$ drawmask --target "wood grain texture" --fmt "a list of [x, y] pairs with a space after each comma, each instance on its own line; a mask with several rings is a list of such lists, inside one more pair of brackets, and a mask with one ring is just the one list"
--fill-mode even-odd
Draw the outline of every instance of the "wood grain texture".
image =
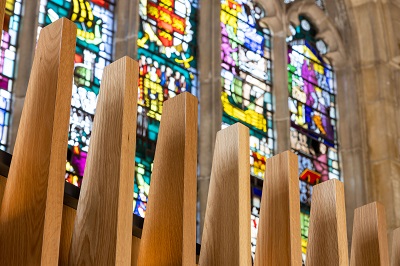
[[387, 237], [386, 216], [384, 207], [381, 203], [374, 202], [356, 209], [354, 215], [353, 234], [352, 238], [351, 255], [350, 266], [375, 266], [377, 265], [384, 266], [389, 266], [388, 242]]
[[286, 151], [267, 160], [266, 165], [265, 180], [264, 180], [261, 204], [255, 260], [255, 266], [270, 265], [280, 265], [284, 266], [289, 265], [301, 265], [302, 261], [301, 252], [300, 212], [299, 195], [298, 164], [297, 156], [291, 152]]
[[392, 250], [391, 265], [394, 266], [399, 266], [400, 264], [400, 228], [398, 228], [393, 231]]
[[85, 171], [77, 211], [71, 245], [69, 260], [69, 265], [131, 265], [131, 260], [133, 195], [134, 163], [136, 140], [137, 96], [138, 76], [138, 63], [132, 59], [124, 57], [105, 68], [102, 80]]
[[248, 153], [249, 141], [249, 129], [241, 124], [238, 123], [218, 132], [214, 152], [212, 169], [203, 234], [199, 265], [213, 265], [217, 266], [228, 265], [246, 266], [252, 264], [251, 259], [250, 203], [250, 181], [249, 177], [250, 165]]
[[6, 183], [7, 182], [7, 178], [4, 177], [0, 175], [0, 207], [3, 199]]
[[68, 264], [69, 254], [71, 243], [73, 230], [74, 226], [74, 222], [76, 217], [76, 210], [68, 206], [64, 205], [63, 208], [63, 213], [61, 229], [60, 253], [59, 258], [59, 264], [57, 265], [63, 266], [67, 266]]
[[75, 49], [76, 25], [67, 19], [60, 19], [42, 30], [36, 50], [22, 115], [0, 213], [0, 265], [56, 265], [58, 262], [63, 200], [65, 167], [68, 133]]
[[[6, 4], [6, 0], [1, 0], [0, 3], [0, 30], [3, 30], [4, 21], [5, 9]], [[2, 34], [0, 34], [0, 43], [2, 39]]]
[[198, 101], [194, 96], [188, 93], [183, 93], [169, 100], [164, 103], [163, 111], [157, 144], [150, 189], [139, 254], [138, 265], [158, 265], [195, 265], [196, 261], [196, 205], [197, 179], [196, 175], [197, 167], [197, 125]]
[[335, 179], [321, 183], [313, 187], [312, 203], [310, 217], [310, 224], [308, 237], [307, 256], [307, 266], [346, 266], [349, 264], [348, 257], [347, 231], [346, 224], [346, 217], [344, 191], [344, 186], [342, 182]]

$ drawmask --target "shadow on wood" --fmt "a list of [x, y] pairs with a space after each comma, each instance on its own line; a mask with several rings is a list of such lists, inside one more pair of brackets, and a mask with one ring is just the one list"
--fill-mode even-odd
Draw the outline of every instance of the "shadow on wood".
[[196, 97], [188, 93], [184, 93], [164, 102], [163, 112], [157, 144], [151, 183], [138, 260], [138, 265], [195, 265], [196, 261], [196, 209], [197, 179], [196, 175], [197, 167], [197, 118], [198, 102]]
[[199, 265], [231, 265], [244, 266], [251, 265], [251, 253], [250, 244], [251, 240], [250, 225], [250, 181], [249, 177], [250, 165], [248, 152], [249, 146], [249, 129], [241, 124], [238, 123], [218, 132], [215, 145], [212, 169], [203, 234]]
[[65, 167], [70, 109], [75, 49], [76, 25], [67, 19], [61, 19], [42, 30], [36, 51], [24, 106], [11, 165], [1, 207], [0, 220], [0, 265], [56, 265], [58, 261], [63, 201]]

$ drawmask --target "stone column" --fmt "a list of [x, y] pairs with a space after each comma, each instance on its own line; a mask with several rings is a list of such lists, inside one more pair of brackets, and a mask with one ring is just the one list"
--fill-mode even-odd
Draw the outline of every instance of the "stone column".
[[114, 28], [115, 28], [114, 49], [114, 60], [117, 60], [122, 57], [128, 56], [136, 60], [137, 56], [137, 43], [139, 24], [139, 14], [138, 10], [139, 6], [139, 0], [120, 0], [116, 2], [115, 19], [116, 17]]
[[220, 14], [220, 1], [210, 0], [201, 0], [200, 5], [198, 40], [198, 49], [199, 59], [198, 63], [199, 71], [200, 101], [199, 99], [200, 107], [199, 118], [200, 122], [199, 133], [199, 154], [198, 161], [199, 165], [198, 188], [198, 199], [200, 219], [200, 227], [198, 233], [198, 240], [201, 239], [207, 201], [208, 190], [210, 179], [215, 139], [217, 133], [221, 128], [222, 117], [221, 90], [222, 92], [221, 81], [220, 51], [221, 43]]
[[27, 88], [36, 45], [40, 0], [25, 0], [23, 3], [23, 14], [21, 17], [21, 21], [19, 33], [19, 46], [17, 49], [16, 76], [13, 88], [12, 109], [8, 140], [9, 144], [8, 148], [8, 152], [12, 153], [15, 143], [16, 136], [19, 125]]

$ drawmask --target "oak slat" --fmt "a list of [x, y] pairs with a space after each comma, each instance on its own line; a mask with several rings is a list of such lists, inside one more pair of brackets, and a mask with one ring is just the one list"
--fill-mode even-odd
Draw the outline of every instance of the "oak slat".
[[76, 210], [64, 204], [63, 209], [62, 222], [61, 233], [60, 250], [59, 261], [58, 265], [61, 266], [66, 266], [68, 265], [69, 253], [70, 249], [73, 230], [74, 226], [74, 222], [76, 217]]
[[138, 265], [195, 265], [196, 261], [196, 206], [197, 180], [196, 176], [197, 166], [197, 98], [188, 93], [184, 93], [169, 100], [164, 103], [159, 135], [158, 138], [147, 208], [143, 228], [138, 261]]
[[[0, 32], [2, 32], [4, 23], [5, 8], [6, 4], [6, 0], [2, 0], [1, 2], [0, 0]], [[2, 34], [0, 34], [0, 43], [2, 39]]]
[[250, 166], [248, 153], [249, 141], [249, 129], [241, 124], [238, 123], [218, 132], [214, 152], [212, 169], [203, 234], [199, 265], [231, 265], [244, 266], [251, 265], [251, 255], [250, 206], [249, 202], [250, 196], [250, 180], [248, 177], [250, 170]]
[[389, 261], [388, 246], [385, 208], [382, 204], [375, 202], [356, 209], [354, 216], [353, 232], [352, 241], [350, 266], [356, 266], [360, 265], [365, 266], [389, 266]]
[[76, 28], [75, 24], [66, 19], [61, 19], [42, 29], [36, 51], [22, 115], [0, 213], [0, 265], [54, 265], [58, 264], [64, 186], [64, 179], [73, 74], [75, 48]]
[[317, 266], [321, 265], [330, 266], [343, 266], [348, 265], [348, 250], [345, 206], [344, 189], [343, 183], [338, 180], [333, 179], [314, 186], [313, 191], [310, 218], [310, 222], [307, 251], [307, 266]]
[[106, 67], [103, 75], [87, 160], [77, 211], [71, 245], [69, 260], [69, 265], [131, 265], [133, 191], [134, 163], [136, 140], [137, 94], [138, 78], [138, 63], [131, 58], [125, 57]]
[[268, 265], [295, 265], [297, 266], [302, 264], [301, 249], [300, 216], [299, 191], [298, 168], [298, 160], [297, 156], [291, 152], [286, 151], [267, 160], [266, 165], [266, 169], [262, 195], [257, 242], [255, 258], [255, 266]]
[[392, 250], [391, 264], [392, 266], [396, 266], [400, 265], [400, 228], [398, 228], [393, 231]]

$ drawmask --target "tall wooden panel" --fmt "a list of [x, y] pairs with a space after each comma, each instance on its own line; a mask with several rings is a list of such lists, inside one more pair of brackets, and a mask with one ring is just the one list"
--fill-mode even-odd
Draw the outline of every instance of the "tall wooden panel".
[[249, 143], [249, 132], [248, 128], [239, 123], [218, 132], [215, 146], [211, 178], [202, 241], [199, 265], [231, 265], [244, 266], [251, 265], [251, 261], [250, 202], [250, 182], [249, 178], [250, 167], [248, 151]]
[[400, 228], [396, 228], [393, 233], [392, 250], [391, 264], [392, 266], [396, 266], [400, 265]]
[[384, 206], [380, 203], [374, 202], [356, 209], [355, 211], [353, 229], [350, 266], [360, 266], [358, 265], [367, 266], [389, 266], [389, 260], [387, 236], [386, 217]]
[[0, 265], [56, 265], [58, 261], [64, 186], [64, 180], [68, 133], [75, 49], [76, 27], [72, 22], [65, 19], [61, 19], [42, 30], [36, 51], [22, 115], [0, 213]]
[[308, 240], [307, 255], [307, 266], [317, 266], [321, 265], [330, 266], [348, 266], [348, 246], [347, 239], [346, 216], [345, 208], [344, 187], [343, 183], [334, 179], [314, 186], [313, 191]]
[[133, 195], [134, 163], [136, 140], [137, 96], [138, 76], [138, 63], [132, 59], [124, 57], [105, 68], [100, 90], [89, 151], [77, 211], [72, 239], [69, 261], [69, 265], [130, 265], [131, 261]]
[[196, 188], [197, 144], [197, 99], [189, 93], [184, 93], [169, 100], [164, 103], [162, 116], [155, 157], [150, 189], [139, 254], [138, 265], [196, 265]]
[[300, 223], [299, 187], [298, 172], [298, 161], [297, 156], [291, 152], [287, 151], [267, 160], [266, 167], [265, 180], [263, 186], [263, 195], [261, 203], [259, 226], [255, 258], [255, 266], [270, 265], [280, 265], [284, 266], [289, 265], [301, 265], [302, 260], [301, 256]]
[[[0, 0], [0, 30], [3, 30], [4, 18], [5, 10], [6, 0], [2, 0], [1, 2]], [[2, 34], [0, 34], [0, 42], [2, 38]]]

